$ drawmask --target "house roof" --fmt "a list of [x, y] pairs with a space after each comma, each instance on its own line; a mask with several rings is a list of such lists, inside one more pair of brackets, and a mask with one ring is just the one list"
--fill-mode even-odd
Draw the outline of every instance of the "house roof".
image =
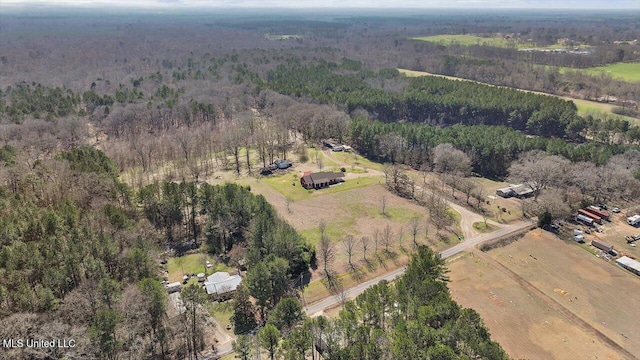
[[344, 178], [344, 173], [340, 172], [316, 172], [318, 173], [305, 172], [302, 177], [302, 180], [307, 184], [326, 183], [340, 178]]
[[333, 180], [344, 177], [344, 173], [340, 172], [316, 172], [318, 173], [313, 173], [309, 175], [314, 182], [320, 182], [320, 180], [325, 179], [327, 179], [325, 181], [329, 180]]
[[207, 294], [216, 294], [220, 295], [228, 292], [236, 290], [241, 283], [242, 279], [239, 275], [235, 275], [231, 276], [225, 272], [218, 272], [209, 276], [204, 284]]

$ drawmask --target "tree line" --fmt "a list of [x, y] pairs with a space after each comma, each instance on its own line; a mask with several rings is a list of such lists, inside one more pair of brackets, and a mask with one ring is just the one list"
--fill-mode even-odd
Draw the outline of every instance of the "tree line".
[[[376, 73], [363, 70], [346, 72], [344, 66], [329, 62], [319, 62], [318, 64], [305, 66], [294, 64], [281, 65], [268, 73], [264, 84], [259, 84], [258, 89], [267, 87], [280, 93], [301, 98], [308, 97], [325, 103], [342, 105], [349, 114], [359, 109], [364, 109], [374, 118], [384, 122], [394, 122], [403, 121], [445, 126], [456, 124], [475, 125], [502, 125], [534, 135], [563, 138], [582, 139], [586, 131], [602, 134], [599, 130], [612, 122], [620, 123], [614, 126], [615, 133], [623, 136], [622, 141], [638, 142], [638, 128], [630, 125], [628, 121], [610, 119], [603, 122], [591, 117], [587, 120], [579, 117], [574, 103], [554, 97], [464, 81], [458, 81], [437, 77], [419, 77], [402, 80], [405, 88], [400, 92], [390, 91], [369, 84], [382, 82], [390, 76], [398, 78], [399, 74], [394, 70], [382, 70]], [[611, 142], [613, 138], [602, 136], [597, 139]]]
[[509, 165], [521, 153], [531, 150], [543, 150], [551, 154], [561, 155], [574, 162], [592, 162], [600, 165], [606, 163], [611, 156], [622, 153], [629, 149], [638, 149], [637, 145], [629, 146], [604, 144], [593, 142], [582, 143], [577, 145], [557, 138], [529, 137], [518, 131], [502, 126], [480, 126], [456, 125], [445, 128], [420, 124], [400, 123], [386, 123], [358, 118], [351, 122], [351, 137], [352, 145], [365, 155], [383, 162], [394, 162], [406, 164], [418, 169], [425, 164], [430, 164], [430, 150], [438, 144], [449, 143], [471, 156], [471, 165], [474, 172], [489, 178], [503, 178], [507, 176]]
[[463, 309], [452, 300], [446, 285], [447, 278], [444, 260], [427, 247], [421, 245], [413, 255], [405, 273], [392, 284], [383, 281], [371, 287], [352, 301], [346, 302], [338, 317], [331, 319], [321, 316], [310, 319], [303, 315], [300, 304], [294, 299], [283, 299], [272, 312], [266, 324], [257, 334], [257, 344], [251, 336], [241, 335], [234, 343], [234, 349], [241, 359], [246, 360], [262, 349], [273, 359], [303, 360], [308, 358], [338, 360], [359, 359], [508, 359], [507, 355], [499, 344], [491, 340], [490, 334], [477, 313], [471, 309]]

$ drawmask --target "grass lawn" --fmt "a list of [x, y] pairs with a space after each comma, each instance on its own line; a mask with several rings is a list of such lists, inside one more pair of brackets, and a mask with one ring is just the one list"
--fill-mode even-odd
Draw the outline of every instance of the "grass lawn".
[[476, 222], [472, 224], [472, 225], [474, 229], [482, 233], [492, 232], [492, 231], [496, 230], [496, 227], [488, 223], [487, 222], [486, 226], [484, 222]]
[[234, 336], [233, 332], [233, 328], [230, 330], [226, 330], [226, 326], [230, 323], [230, 319], [233, 314], [233, 306], [232, 301], [218, 302], [214, 301], [212, 302], [207, 302], [205, 305], [206, 310], [207, 310], [211, 317], [215, 319], [222, 328], [220, 330], [226, 333], [230, 336]]
[[603, 66], [582, 69], [578, 69], [565, 67], [559, 67], [559, 72], [563, 73], [571, 71], [575, 71], [585, 73], [593, 76], [597, 76], [605, 74], [617, 79], [630, 82], [640, 82], [640, 62], [636, 62], [634, 63], [616, 63]]
[[344, 152], [336, 152], [332, 154], [332, 156], [346, 165], [347, 172], [357, 172], [355, 171], [349, 171], [352, 166], [356, 171], [358, 168], [367, 169], [371, 169], [379, 171], [383, 171], [383, 165], [379, 163], [374, 162], [364, 157], [354, 153]]
[[301, 187], [298, 173], [289, 173], [283, 175], [266, 177], [262, 180], [275, 190], [282, 194], [288, 199], [292, 201], [297, 201], [311, 198], [315, 196], [320, 196], [324, 194], [330, 194], [354, 189], [380, 183], [384, 179], [380, 176], [363, 177], [356, 179], [351, 179], [339, 184], [333, 185], [328, 188], [317, 190], [308, 190]]
[[[216, 262], [213, 258], [208, 255], [200, 253], [201, 254], [192, 254], [179, 257], [169, 258], [167, 265], [167, 270], [169, 274], [169, 282], [181, 281], [184, 274], [195, 274], [204, 272], [208, 275], [218, 271], [228, 271], [233, 270], [225, 264]], [[214, 265], [207, 269], [203, 263], [208, 260]], [[198, 279], [190, 279], [194, 281]]]
[[309, 162], [315, 164], [317, 159], [321, 160], [324, 168], [331, 167], [339, 167], [339, 164], [334, 161], [328, 157], [326, 155], [322, 150], [313, 148], [309, 148], [308, 150], [308, 154]]
[[[355, 222], [355, 218], [351, 218], [347, 219], [341, 219], [326, 225], [325, 234], [334, 242], [340, 242], [344, 240], [345, 235], [356, 235], [354, 228]], [[316, 246], [319, 240], [320, 236], [319, 228], [315, 228], [299, 231], [298, 232], [310, 245]]]

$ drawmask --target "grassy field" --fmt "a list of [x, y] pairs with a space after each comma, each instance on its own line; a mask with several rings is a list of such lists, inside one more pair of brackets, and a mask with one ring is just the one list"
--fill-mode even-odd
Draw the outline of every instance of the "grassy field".
[[562, 73], [573, 71], [581, 72], [592, 76], [609, 75], [615, 79], [631, 82], [640, 82], [640, 61], [635, 63], [620, 63], [610, 64], [603, 66], [581, 69], [570, 68], [564, 67], [560, 67], [559, 70]]
[[440, 35], [412, 38], [416, 40], [432, 42], [444, 45], [449, 45], [456, 44], [464, 46], [475, 45], [484, 45], [488, 46], [517, 48], [517, 43], [513, 41], [509, 41], [503, 38], [495, 37], [483, 37], [471, 35], [454, 35], [444, 34]]
[[458, 34], [454, 35], [445, 34], [440, 35], [412, 38], [416, 40], [434, 42], [443, 45], [449, 45], [456, 44], [464, 46], [475, 45], [481, 45], [508, 48], [527, 48], [550, 49], [554, 49], [565, 48], [566, 46], [560, 44], [556, 44], [545, 46], [538, 46], [532, 42], [520, 42], [516, 40], [511, 40], [500, 37], [484, 37], [472, 35], [466, 35]]
[[370, 169], [378, 171], [383, 171], [383, 165], [379, 163], [374, 162], [362, 156], [355, 153], [347, 152], [335, 152], [330, 155], [341, 163], [344, 164], [347, 170], [352, 169], [363, 169], [368, 170]]
[[[181, 281], [184, 274], [195, 274], [204, 272], [208, 275], [218, 271], [228, 271], [232, 270], [231, 268], [222, 263], [218, 263], [211, 257], [205, 254], [191, 254], [180, 257], [174, 257], [169, 259], [167, 265], [167, 270], [169, 274], [169, 282]], [[214, 265], [211, 267], [206, 269], [205, 262], [207, 259]], [[196, 279], [190, 279], [196, 281]]]
[[270, 176], [261, 180], [283, 195], [288, 199], [292, 201], [298, 201], [324, 195], [347, 191], [375, 184], [381, 183], [384, 179], [380, 176], [363, 177], [355, 179], [349, 179], [344, 182], [323, 189], [315, 190], [308, 190], [303, 188], [300, 184], [300, 174], [296, 173], [290, 173], [278, 176]]
[[226, 329], [227, 325], [231, 324], [230, 319], [233, 314], [233, 306], [232, 301], [227, 301], [223, 302], [206, 302], [205, 307], [210, 316], [215, 319], [218, 324], [220, 325], [219, 330], [230, 336], [234, 336], [233, 331], [233, 327], [230, 331]]

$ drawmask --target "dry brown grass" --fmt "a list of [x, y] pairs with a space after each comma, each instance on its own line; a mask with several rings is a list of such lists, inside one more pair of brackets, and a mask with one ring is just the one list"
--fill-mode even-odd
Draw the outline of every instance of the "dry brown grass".
[[485, 254], [466, 255], [450, 263], [450, 288], [454, 299], [464, 306], [476, 309], [485, 321], [495, 339], [515, 358], [546, 359], [619, 359], [625, 357], [604, 342], [613, 341], [631, 354], [640, 354], [640, 335], [637, 331], [640, 315], [637, 307], [640, 302], [640, 279], [616, 266], [594, 256], [575, 244], [567, 243], [544, 231], [536, 230], [527, 234], [523, 239]]

